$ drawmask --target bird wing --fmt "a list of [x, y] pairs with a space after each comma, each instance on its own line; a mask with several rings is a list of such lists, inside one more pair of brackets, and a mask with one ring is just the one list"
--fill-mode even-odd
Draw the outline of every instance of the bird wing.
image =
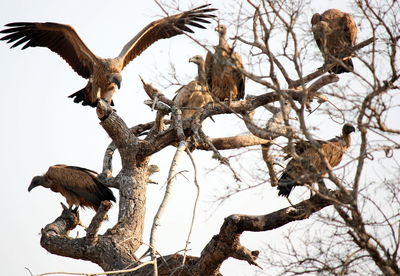
[[[79, 167], [62, 165], [56, 165], [50, 167], [46, 174], [47, 177], [52, 181], [53, 185], [57, 185], [61, 187], [54, 187], [57, 189], [65, 196], [69, 203], [68, 197], [79, 197], [79, 202], [90, 202], [90, 205], [99, 205], [102, 200], [111, 200], [115, 202], [115, 198], [111, 190], [107, 187], [97, 178], [98, 174], [91, 170]], [[72, 194], [73, 195], [65, 194], [61, 191], [64, 190]]]
[[350, 14], [345, 13], [342, 19], [343, 20], [344, 32], [345, 37], [349, 44], [349, 46], [354, 46], [356, 41], [358, 29], [357, 30], [357, 26], [353, 18]]
[[204, 106], [210, 102], [214, 102], [212, 97], [209, 93], [206, 86], [198, 84], [196, 86], [192, 87], [192, 89], [188, 101], [187, 99], [186, 107], [189, 108], [194, 108], [192, 109], [183, 110], [182, 115], [183, 118], [189, 118], [193, 116], [197, 111], [196, 109], [202, 108]]
[[[306, 140], [299, 140], [295, 142], [294, 147], [295, 153], [300, 156], [304, 153], [307, 149], [312, 148], [310, 141]], [[284, 160], [291, 158], [291, 150], [288, 144], [286, 146], [282, 148], [283, 152], [287, 155], [284, 158]], [[320, 140], [314, 140], [320, 145], [322, 145], [328, 142], [321, 140]]]
[[238, 92], [237, 97], [236, 99], [239, 100], [244, 98], [245, 92], [245, 78], [244, 74], [238, 69], [244, 69], [242, 58], [240, 54], [236, 52], [235, 51], [232, 55], [232, 58], [237, 68], [236, 67], [233, 73], [233, 77], [236, 79], [236, 84]]
[[211, 4], [207, 4], [188, 11], [154, 21], [141, 30], [137, 35], [124, 46], [118, 57], [118, 59], [122, 60], [122, 69], [131, 61], [151, 45], [158, 40], [172, 37], [183, 33], [184, 32], [194, 33], [188, 25], [204, 29], [206, 28], [201, 23], [206, 24], [210, 22], [204, 18], [211, 18], [216, 16], [207, 13], [217, 10], [212, 8], [206, 8]]
[[183, 86], [176, 91], [176, 94], [173, 100], [178, 107], [186, 107], [186, 106], [188, 102], [193, 88], [196, 86], [197, 82], [198, 81], [192, 81], [187, 84]]
[[94, 192], [99, 197], [101, 201], [106, 200], [114, 201], [115, 202], [116, 200], [111, 190], [100, 181], [98, 177], [98, 173], [89, 169], [73, 166], [67, 166], [66, 169], [74, 170], [76, 174], [80, 173], [79, 174], [83, 173], [91, 178], [90, 185], [89, 184], [89, 179], [87, 179], [88, 187], [90, 192]]
[[205, 64], [205, 68], [206, 80], [209, 90], [211, 91], [212, 86], [212, 82], [213, 66], [214, 54], [213, 54], [209, 51], [208, 50], [206, 57]]
[[4, 25], [9, 28], [0, 31], [1, 34], [8, 34], [0, 39], [5, 40], [9, 43], [14, 43], [11, 48], [24, 44], [23, 49], [30, 47], [46, 47], [61, 56], [73, 69], [77, 73], [84, 78], [89, 78], [93, 71], [93, 66], [98, 59], [83, 42], [72, 26], [50, 22], [44, 23], [22, 22], [16, 22]]

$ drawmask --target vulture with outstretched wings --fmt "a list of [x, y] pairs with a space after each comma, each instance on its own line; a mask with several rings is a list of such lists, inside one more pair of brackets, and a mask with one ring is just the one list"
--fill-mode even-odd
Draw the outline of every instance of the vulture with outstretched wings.
[[344, 66], [340, 64], [336, 64], [329, 72], [338, 74], [352, 71], [354, 67], [349, 53], [345, 52], [350, 48], [355, 45], [358, 29], [357, 31], [357, 26], [351, 15], [336, 9], [330, 9], [325, 11], [322, 15], [317, 13], [313, 15], [311, 21], [313, 34], [316, 42], [325, 59], [325, 63], [337, 63], [329, 56], [339, 59], [343, 62]]
[[225, 25], [219, 24], [215, 29], [219, 34], [219, 41], [218, 45], [214, 47], [215, 49], [214, 55], [210, 52], [207, 53], [205, 65], [206, 70], [207, 82], [210, 92], [221, 101], [228, 100], [230, 101], [243, 99], [245, 92], [245, 77], [239, 69], [244, 69], [242, 59], [239, 53], [233, 51], [232, 47], [227, 42], [227, 29]]
[[11, 48], [24, 44], [23, 49], [30, 47], [46, 47], [61, 56], [73, 69], [78, 74], [89, 81], [85, 87], [69, 96], [77, 103], [82, 102], [82, 105], [88, 105], [95, 107], [99, 98], [105, 99], [112, 104], [112, 97], [115, 92], [116, 87], [120, 88], [121, 80], [121, 72], [127, 64], [140, 54], [147, 48], [158, 40], [172, 37], [186, 32], [193, 33], [190, 26], [206, 29], [202, 24], [211, 23], [206, 19], [214, 17], [210, 12], [217, 10], [212, 8], [206, 8], [210, 5], [204, 5], [194, 9], [178, 14], [160, 19], [149, 24], [125, 45], [119, 55], [115, 58], [108, 59], [99, 57], [92, 53], [80, 38], [76, 32], [71, 26], [55, 23], [38, 23], [22, 22], [10, 23], [6, 25], [7, 29], [0, 31], [3, 34], [8, 34], [0, 39], [13, 44]]
[[50, 189], [54, 192], [62, 193], [70, 207], [74, 205], [84, 207], [88, 207], [97, 210], [100, 206], [101, 202], [107, 200], [115, 202], [115, 198], [111, 190], [98, 179], [98, 174], [91, 170], [74, 166], [58, 165], [50, 166], [48, 170], [43, 176], [35, 176], [32, 180], [28, 190], [29, 191], [38, 186], [42, 186]]
[[[327, 169], [322, 159], [319, 154], [317, 149], [312, 146], [310, 142], [306, 141], [300, 141], [295, 144], [294, 150], [299, 158], [293, 158], [290, 154], [289, 149], [283, 149], [290, 155], [286, 158], [292, 158], [288, 163], [279, 180], [278, 181], [278, 195], [288, 197], [292, 189], [296, 186], [301, 186], [307, 184], [311, 185], [316, 182], [327, 173]], [[348, 149], [351, 143], [351, 138], [350, 134], [356, 130], [351, 124], [345, 124], [342, 129], [342, 135], [327, 141], [317, 140], [319, 148], [332, 168], [337, 166], [341, 161], [343, 156]]]
[[189, 62], [195, 63], [198, 67], [198, 75], [196, 79], [183, 86], [176, 91], [176, 95], [173, 99], [177, 106], [182, 107], [182, 118], [186, 119], [192, 117], [198, 109], [204, 106], [208, 103], [214, 101], [208, 90], [206, 82], [205, 69], [204, 67], [205, 65], [203, 57], [201, 55], [197, 55], [189, 59]]

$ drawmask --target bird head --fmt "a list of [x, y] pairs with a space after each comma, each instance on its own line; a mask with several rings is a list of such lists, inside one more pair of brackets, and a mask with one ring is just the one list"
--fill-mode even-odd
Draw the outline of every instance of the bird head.
[[45, 182], [43, 176], [35, 176], [32, 180], [28, 188], [28, 192], [29, 192], [34, 188], [41, 185], [41, 186], [45, 186]]
[[203, 61], [204, 61], [203, 57], [200, 55], [196, 55], [189, 59], [189, 62], [196, 63], [194, 64], [199, 64]]
[[221, 36], [225, 36], [227, 31], [227, 27], [226, 26], [222, 24], [218, 24], [216, 28], [215, 29], [216, 33], [217, 31]]
[[120, 89], [122, 80], [122, 75], [119, 73], [114, 73], [109, 75], [109, 79], [110, 83], [114, 83], [118, 88], [119, 89]]
[[343, 126], [342, 131], [343, 135], [347, 135], [353, 132], [355, 132], [355, 129], [353, 125], [349, 123], [347, 123]]

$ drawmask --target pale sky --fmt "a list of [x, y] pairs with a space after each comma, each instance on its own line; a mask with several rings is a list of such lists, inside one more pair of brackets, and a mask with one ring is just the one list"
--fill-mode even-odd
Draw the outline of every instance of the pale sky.
[[[59, 56], [45, 48], [9, 49], [9, 45], [0, 41], [0, 70], [3, 105], [0, 110], [1, 144], [0, 164], [3, 169], [3, 197], [0, 202], [1, 212], [0, 252], [1, 258], [0, 275], [29, 275], [25, 268], [29, 268], [33, 274], [55, 271], [82, 272], [101, 272], [97, 265], [50, 254], [40, 246], [40, 229], [60, 215], [61, 211], [60, 202], [66, 202], [62, 196], [40, 187], [28, 193], [27, 188], [33, 176], [43, 174], [51, 164], [64, 164], [84, 167], [101, 172], [103, 154], [110, 140], [100, 125], [94, 109], [75, 104], [68, 96], [86, 85], [86, 81], [77, 75]], [[69, 24], [74, 27], [82, 39], [95, 54], [102, 57], [115, 57], [129, 40], [146, 25], [164, 14], [153, 1], [99, 1], [3, 0], [0, 11], [0, 30], [6, 24], [12, 22], [55, 22]], [[187, 59], [197, 54], [205, 54], [204, 50], [184, 35], [154, 44], [126, 67], [123, 72], [122, 87], [114, 97], [117, 111], [129, 126], [154, 120], [155, 113], [142, 103], [147, 97], [140, 83], [139, 76], [156, 84], [158, 71], [163, 71], [166, 75], [171, 61], [175, 65], [177, 73], [182, 80], [189, 81], [196, 75], [196, 69]], [[277, 197], [276, 190], [266, 184], [263, 188], [234, 197], [218, 208], [211, 204], [212, 197], [220, 193], [223, 186], [233, 182], [225, 169], [205, 174], [205, 169], [216, 167], [217, 161], [210, 161], [211, 153], [196, 152], [195, 157], [200, 166], [201, 201], [193, 235], [190, 254], [197, 256], [213, 235], [218, 233], [224, 217], [234, 213], [251, 214], [266, 214], [289, 205], [286, 200]], [[164, 215], [158, 235], [158, 250], [163, 254], [170, 254], [183, 249], [189, 228], [195, 191], [189, 159], [185, 158], [180, 170], [189, 170], [185, 175], [190, 180], [180, 177], [174, 189], [173, 198]], [[152, 162], [161, 168], [161, 172], [153, 177], [160, 185], [149, 185], [148, 191], [145, 241], [148, 242], [148, 235], [152, 220], [162, 197], [169, 165], [174, 153], [174, 148], [170, 147], [152, 158]], [[228, 127], [225, 121], [217, 118], [215, 125], [207, 120], [204, 127], [209, 136], [224, 136], [245, 132], [244, 125], [231, 115]], [[279, 243], [279, 230], [263, 233], [245, 233], [242, 237], [242, 244], [252, 250], [262, 250], [262, 243]], [[222, 266], [223, 275], [254, 275], [253, 269], [247, 263], [230, 259]], [[336, 124], [323, 125], [329, 118], [315, 119], [321, 128], [317, 135], [327, 139], [340, 132], [341, 126]], [[196, 35], [212, 44], [217, 42], [214, 23], [206, 30], [196, 29]], [[324, 7], [313, 6], [319, 12], [331, 7], [348, 10], [348, 1], [324, 1]], [[116, 223], [118, 209], [115, 205], [109, 213], [110, 220], [104, 224], [103, 231]], [[231, 0], [211, 1], [214, 7], [220, 8], [223, 22], [224, 8]], [[84, 209], [80, 214], [84, 224], [89, 224], [94, 212]], [[185, 10], [191, 7], [205, 3], [200, 1], [180, 1], [180, 7]], [[249, 83], [247, 87], [254, 88], [252, 94], [261, 94], [263, 90]], [[117, 155], [114, 159], [114, 172], [118, 171], [120, 161]], [[174, 88], [167, 91], [167, 96], [173, 97]], [[78, 228], [79, 236], [84, 235], [84, 229]], [[255, 162], [260, 162], [261, 152]], [[113, 190], [117, 196], [119, 191]]]

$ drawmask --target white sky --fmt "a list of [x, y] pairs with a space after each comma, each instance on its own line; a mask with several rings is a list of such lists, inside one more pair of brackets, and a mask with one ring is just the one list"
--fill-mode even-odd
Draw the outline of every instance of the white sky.
[[[97, 265], [50, 254], [40, 246], [40, 229], [55, 219], [61, 212], [60, 201], [65, 202], [63, 196], [39, 187], [28, 194], [27, 188], [33, 176], [43, 174], [51, 164], [65, 164], [86, 167], [100, 172], [104, 151], [111, 140], [100, 126], [94, 109], [75, 104], [67, 96], [87, 85], [86, 81], [77, 75], [59, 56], [45, 48], [9, 49], [9, 45], [0, 42], [0, 71], [3, 103], [0, 112], [0, 137], [3, 197], [0, 203], [0, 219], [2, 223], [0, 233], [0, 275], [30, 275], [23, 267], [29, 268], [35, 274], [52, 271], [85, 272], [101, 272]], [[0, 26], [12, 22], [58, 22], [72, 25], [89, 48], [97, 55], [103, 57], [114, 57], [119, 53], [125, 43], [150, 22], [158, 18], [163, 13], [153, 1], [117, 1], [91, 0], [87, 1], [15, 0], [2, 0], [0, 12]], [[197, 68], [187, 62], [189, 57], [206, 52], [186, 37], [182, 36], [154, 44], [126, 67], [123, 73], [122, 89], [114, 96], [117, 111], [129, 126], [154, 120], [155, 113], [141, 103], [147, 98], [139, 80], [139, 74], [147, 81], [157, 81], [157, 71], [168, 71], [170, 59], [174, 61], [179, 76], [186, 81], [195, 76]], [[233, 198], [217, 209], [211, 207], [210, 196], [232, 180], [225, 181], [222, 173], [205, 175], [204, 168], [216, 167], [217, 163], [209, 160], [211, 153], [196, 153], [195, 157], [201, 165], [201, 201], [190, 253], [197, 256], [214, 234], [218, 233], [224, 217], [234, 213], [255, 214], [266, 214], [288, 205], [285, 199], [276, 197], [276, 190], [266, 185], [262, 188]], [[195, 192], [191, 172], [186, 174], [190, 181], [181, 176], [174, 190], [173, 200], [167, 209], [158, 234], [158, 249], [163, 254], [170, 254], [183, 249], [189, 226]], [[175, 149], [171, 147], [154, 156], [151, 163], [159, 165], [162, 171], [152, 178], [161, 185], [150, 185], [148, 191], [145, 241], [147, 242], [152, 220], [163, 194], [162, 187]], [[244, 233], [242, 239], [242, 244], [252, 250], [260, 250], [261, 244], [279, 242], [278, 231], [264, 233]], [[235, 260], [226, 262], [221, 270], [224, 275], [254, 275], [253, 268], [246, 263]], [[205, 130], [210, 136], [226, 135], [227, 126], [219, 118], [215, 124], [206, 121]], [[213, 24], [206, 30], [196, 30], [196, 35], [215, 44], [217, 40]], [[347, 10], [347, 1], [324, 1], [324, 7], [314, 6], [320, 12], [330, 7]], [[342, 127], [330, 124], [318, 134], [325, 138], [329, 138], [338, 133]], [[118, 209], [115, 205], [110, 212], [110, 219], [103, 229], [110, 227], [116, 222]], [[88, 225], [94, 212], [87, 210], [80, 212], [83, 221]], [[243, 133], [244, 125], [232, 119], [231, 127]], [[213, 1], [215, 7], [223, 8], [230, 0]], [[186, 157], [182, 169], [190, 170], [189, 161]], [[192, 7], [184, 1], [181, 1], [182, 10]], [[119, 168], [119, 160], [116, 155], [114, 168]], [[330, 119], [319, 119], [319, 127]], [[83, 229], [79, 229], [79, 235], [83, 236]], [[174, 90], [170, 90], [168, 96], [172, 96]]]

